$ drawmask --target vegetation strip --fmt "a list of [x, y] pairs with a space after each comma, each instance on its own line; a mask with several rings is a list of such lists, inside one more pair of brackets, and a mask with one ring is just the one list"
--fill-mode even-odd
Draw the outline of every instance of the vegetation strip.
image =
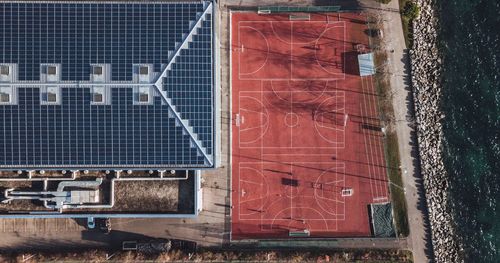
[[93, 262], [142, 262], [146, 261], [151, 262], [329, 262], [362, 262], [366, 263], [399, 262], [412, 262], [412, 257], [411, 252], [400, 250], [332, 250], [288, 251], [275, 251], [271, 250], [265, 251], [246, 250], [242, 251], [236, 250], [221, 250], [203, 249], [193, 253], [189, 253], [178, 250], [153, 254], [140, 253], [133, 251], [121, 251], [113, 252], [102, 250], [93, 250], [69, 252], [18, 253], [0, 254], [0, 262], [23, 262], [27, 263], [36, 262], [79, 262], [83, 259], [89, 259]]
[[412, 48], [413, 38], [412, 25], [414, 20], [418, 17], [420, 12], [420, 8], [416, 3], [411, 1], [412, 0], [399, 0], [399, 4], [401, 15], [402, 24], [403, 28], [403, 32], [405, 40], [405, 44], [407, 48]]

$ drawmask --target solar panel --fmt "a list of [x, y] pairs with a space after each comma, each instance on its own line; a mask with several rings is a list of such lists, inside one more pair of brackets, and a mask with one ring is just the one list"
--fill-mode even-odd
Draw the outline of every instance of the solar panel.
[[[16, 104], [0, 104], [0, 168], [94, 168], [213, 167], [214, 127], [214, 116], [212, 50], [212, 18], [210, 13], [201, 16], [209, 7], [209, 2], [166, 3], [156, 2], [137, 3], [125, 2], [95, 2], [87, 3], [39, 2], [13, 3], [1, 2], [0, 7], [0, 34], [0, 64], [18, 64], [17, 79], [11, 84], [17, 91]], [[173, 64], [172, 75], [167, 76], [159, 88], [153, 82], [145, 86], [134, 86], [133, 64], [152, 64], [152, 68], [140, 67], [140, 74], [151, 74], [150, 70], [159, 75], [181, 43], [188, 43], [188, 48], [182, 51]], [[96, 67], [92, 64], [109, 64], [111, 69], [110, 84], [102, 81], [95, 85], [100, 88], [93, 90], [91, 74], [102, 75], [105, 67]], [[56, 74], [60, 79], [51, 87], [41, 76], [43, 65], [47, 65], [45, 75]], [[166, 90], [171, 101], [171, 106], [160, 94], [159, 90]], [[200, 28], [192, 28], [196, 21], [202, 21]], [[193, 37], [186, 40], [188, 32], [194, 32]], [[197, 146], [196, 140], [201, 141], [201, 148]], [[174, 111], [181, 113], [178, 118]]]
[[[212, 91], [205, 88], [211, 85], [212, 78], [211, 29], [211, 25], [210, 21], [205, 21], [194, 37], [194, 41], [189, 44], [189, 48], [181, 51], [181, 54], [174, 65], [172, 69], [164, 80], [164, 89], [169, 95], [179, 110], [182, 117], [190, 120], [196, 132], [207, 149], [208, 154], [212, 154], [212, 143], [211, 139], [212, 133], [211, 129], [213, 120], [212, 117], [211, 104], [213, 100], [212, 95]], [[191, 72], [198, 72], [197, 76], [193, 78]]]

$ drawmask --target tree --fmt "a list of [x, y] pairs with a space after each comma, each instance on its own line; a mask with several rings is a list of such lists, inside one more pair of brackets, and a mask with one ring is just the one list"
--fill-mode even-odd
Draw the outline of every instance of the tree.
[[403, 16], [409, 20], [410, 21], [418, 17], [418, 16], [420, 12], [420, 7], [415, 3], [411, 1], [407, 1], [403, 9]]

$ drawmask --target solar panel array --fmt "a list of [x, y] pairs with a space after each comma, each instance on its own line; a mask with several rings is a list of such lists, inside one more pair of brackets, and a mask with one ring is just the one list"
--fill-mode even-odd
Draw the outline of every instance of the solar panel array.
[[[189, 43], [189, 48], [182, 50], [180, 55], [164, 80], [164, 89], [172, 99], [182, 117], [189, 120], [195, 131], [198, 135], [204, 146], [207, 150], [207, 154], [212, 154], [211, 127], [213, 121], [211, 108], [212, 100], [212, 92], [204, 87], [211, 85], [212, 79], [212, 74], [211, 33], [211, 22], [208, 20], [203, 22], [194, 38], [193, 42]], [[192, 74], [193, 70], [198, 73], [195, 78]], [[210, 14], [206, 16], [210, 19]]]
[[[138, 105], [134, 103], [133, 87], [127, 85], [110, 87], [111, 104], [92, 105], [91, 87], [61, 86], [60, 105], [45, 105], [40, 103], [40, 86], [17, 86], [18, 103], [11, 105], [0, 105], [0, 167], [32, 167], [57, 168], [86, 167], [90, 168], [211, 167], [188, 133], [169, 111], [169, 107], [152, 87], [152, 103]], [[153, 64], [155, 73], [162, 72], [162, 65], [168, 64], [169, 56], [190, 31], [194, 23], [207, 6], [205, 2], [179, 3], [164, 3], [160, 2], [138, 3], [123, 2], [103, 3], [22, 2], [0, 3], [0, 63], [14, 63], [18, 65], [19, 82], [40, 82], [40, 65], [48, 63], [61, 64], [61, 81], [90, 81], [91, 65], [96, 63], [111, 64], [111, 81], [132, 81], [132, 64]], [[188, 49], [181, 52], [181, 56], [176, 59], [171, 79], [167, 77], [169, 95], [182, 118], [189, 121], [209, 155], [213, 153], [213, 113], [212, 26], [212, 17], [206, 14], [201, 28], [197, 29]]]

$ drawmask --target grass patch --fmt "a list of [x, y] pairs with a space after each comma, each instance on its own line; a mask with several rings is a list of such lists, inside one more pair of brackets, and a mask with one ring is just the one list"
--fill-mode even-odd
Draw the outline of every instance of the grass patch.
[[[377, 102], [381, 120], [386, 128], [386, 132], [384, 140], [384, 144], [387, 167], [388, 177], [391, 183], [390, 188], [391, 199], [393, 207], [395, 225], [398, 236], [408, 236], [409, 232], [408, 215], [405, 194], [402, 188], [403, 184], [400, 166], [398, 139], [397, 135], [394, 129], [394, 111], [392, 103], [393, 96], [386, 68], [387, 62], [387, 54], [385, 50], [381, 45], [381, 40], [373, 36], [370, 41], [372, 45], [379, 48], [374, 50], [374, 60], [377, 72], [374, 77], [375, 85], [377, 90], [378, 98]], [[381, 28], [381, 24], [370, 24], [371, 29]]]
[[409, 233], [409, 229], [407, 211], [407, 206], [404, 191], [400, 188], [403, 186], [401, 170], [399, 168], [400, 161], [399, 156], [398, 140], [397, 135], [394, 131], [387, 133], [385, 138], [386, 152], [386, 156], [387, 162], [389, 166], [388, 173], [389, 178], [392, 183], [390, 186], [391, 198], [393, 207], [395, 224], [396, 224], [397, 233], [401, 236], [406, 237]]

